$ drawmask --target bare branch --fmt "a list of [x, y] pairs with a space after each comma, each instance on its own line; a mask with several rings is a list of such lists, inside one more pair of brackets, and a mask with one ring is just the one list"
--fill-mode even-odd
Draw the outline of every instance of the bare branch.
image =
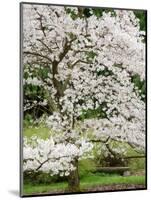
[[92, 63], [82, 60], [81, 61], [80, 59], [76, 61], [70, 66], [73, 67], [77, 64], [81, 62], [81, 63], [90, 64]]
[[49, 61], [52, 63], [52, 60], [48, 57], [44, 55], [42, 55], [36, 52], [24, 51], [23, 53], [28, 55], [32, 55], [36, 56], [47, 59]]
[[51, 53], [53, 53], [52, 49], [49, 48], [48, 45], [45, 44], [41, 39], [37, 39], [37, 41], [38, 41], [47, 48], [47, 50]]
[[93, 139], [87, 141], [89, 142], [99, 143], [97, 142], [106, 143], [109, 141], [110, 137], [110, 136], [106, 138], [108, 139], [104, 140], [98, 139]]

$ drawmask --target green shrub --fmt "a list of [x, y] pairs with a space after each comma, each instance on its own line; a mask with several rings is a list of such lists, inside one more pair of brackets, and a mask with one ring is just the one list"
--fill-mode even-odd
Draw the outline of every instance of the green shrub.
[[60, 182], [64, 181], [68, 178], [65, 177], [61, 177], [56, 175], [55, 176], [51, 176], [49, 173], [45, 173], [40, 171], [36, 172], [32, 171], [26, 171], [26, 173], [25, 171], [23, 175], [24, 177], [24, 183], [26, 184], [30, 184], [34, 185], [39, 184], [48, 184]]
[[87, 159], [79, 161], [79, 174], [80, 178], [81, 178], [88, 175], [89, 174], [91, 174], [94, 170], [95, 172], [96, 166], [95, 165], [95, 161], [92, 159]]
[[144, 170], [145, 168], [145, 158], [136, 158], [134, 159], [130, 159], [129, 162], [129, 167], [130, 167], [132, 171]]

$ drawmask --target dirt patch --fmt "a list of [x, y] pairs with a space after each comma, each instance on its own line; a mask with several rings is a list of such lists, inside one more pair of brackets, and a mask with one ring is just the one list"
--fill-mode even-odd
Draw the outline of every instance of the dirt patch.
[[101, 191], [99, 192], [106, 191], [111, 191], [122, 190], [126, 190], [141, 189], [145, 189], [145, 185], [141, 185], [127, 184], [117, 184], [113, 185], [99, 186], [96, 187], [90, 188], [84, 190], [85, 192], [89, 192], [92, 191], [90, 192]]
[[[76, 193], [81, 193], [94, 192], [115, 191], [126, 190], [145, 189], [146, 187], [147, 186], [143, 185], [138, 184], [140, 185], [130, 184], [113, 184], [115, 185], [98, 186], [94, 187], [90, 187], [86, 189], [84, 189], [81, 191]], [[52, 194], [56, 195], [59, 194], [57, 195], [62, 194], [73, 194], [68, 190], [65, 191], [61, 190], [57, 190], [55, 191], [45, 192], [32, 194], [30, 194], [34, 196], [41, 195], [54, 195]]]

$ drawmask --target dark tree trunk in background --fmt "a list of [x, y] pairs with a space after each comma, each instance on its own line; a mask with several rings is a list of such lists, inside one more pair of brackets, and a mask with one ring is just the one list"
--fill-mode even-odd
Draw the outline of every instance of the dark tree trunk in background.
[[79, 177], [78, 164], [78, 159], [76, 159], [71, 163], [77, 168], [73, 171], [72, 171], [68, 177], [68, 187], [70, 192], [79, 192], [80, 190], [80, 181]]

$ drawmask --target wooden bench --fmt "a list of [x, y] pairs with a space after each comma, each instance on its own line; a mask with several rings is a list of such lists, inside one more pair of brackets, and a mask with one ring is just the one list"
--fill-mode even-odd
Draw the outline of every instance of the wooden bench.
[[103, 167], [97, 166], [94, 172], [94, 173], [98, 172], [105, 173], [116, 173], [121, 175], [126, 176], [130, 175], [130, 168], [128, 167]]

